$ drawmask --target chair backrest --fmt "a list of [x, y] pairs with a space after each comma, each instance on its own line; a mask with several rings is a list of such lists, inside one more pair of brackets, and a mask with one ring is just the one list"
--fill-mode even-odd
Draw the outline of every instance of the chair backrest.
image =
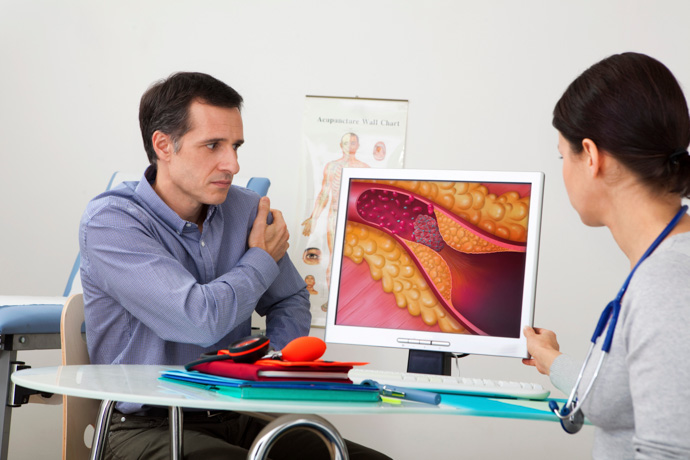
[[[62, 444], [63, 460], [85, 460], [90, 458], [91, 446], [90, 446], [100, 404], [99, 400], [82, 398], [63, 396], [63, 439]], [[87, 347], [82, 334], [82, 326], [84, 322], [84, 306], [82, 294], [74, 294], [68, 298], [63, 309], [61, 320], [61, 337], [62, 359], [62, 365], [77, 365], [90, 363]]]
[[[240, 177], [235, 177], [232, 184], [247, 188], [254, 191], [262, 196], [266, 195], [270, 186], [270, 179], [263, 177], [252, 177], [248, 179]], [[80, 263], [80, 255], [78, 254], [71, 270], [63, 295], [64, 297], [77, 293], [82, 292], [81, 280], [78, 275]], [[131, 173], [121, 172], [117, 171], [112, 175], [106, 188], [106, 191], [111, 189], [127, 181], [139, 181], [142, 176]]]

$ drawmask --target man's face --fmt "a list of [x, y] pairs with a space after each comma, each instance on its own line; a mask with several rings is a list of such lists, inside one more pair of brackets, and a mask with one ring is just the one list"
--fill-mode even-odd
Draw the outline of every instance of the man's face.
[[173, 190], [173, 199], [176, 203], [168, 203], [173, 208], [191, 209], [203, 205], [216, 205], [224, 202], [232, 182], [233, 176], [239, 172], [237, 150], [244, 141], [242, 120], [239, 109], [217, 107], [199, 102], [193, 102], [189, 109], [190, 130], [180, 138], [178, 144], [179, 150], [170, 156], [167, 169]]
[[342, 137], [341, 144], [341, 148], [344, 153], [355, 154], [359, 146], [358, 137], [353, 135], [348, 134]]

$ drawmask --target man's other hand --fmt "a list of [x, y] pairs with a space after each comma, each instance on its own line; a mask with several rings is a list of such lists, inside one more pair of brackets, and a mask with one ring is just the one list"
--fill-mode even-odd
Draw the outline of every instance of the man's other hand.
[[[256, 247], [265, 250], [277, 262], [284, 256], [289, 246], [288, 240], [289, 234], [287, 227], [281, 212], [274, 209], [270, 209], [270, 201], [268, 197], [262, 197], [259, 203], [258, 212], [248, 239], [248, 243], [250, 248]], [[273, 215], [273, 220], [271, 224], [267, 223], [269, 212]]]

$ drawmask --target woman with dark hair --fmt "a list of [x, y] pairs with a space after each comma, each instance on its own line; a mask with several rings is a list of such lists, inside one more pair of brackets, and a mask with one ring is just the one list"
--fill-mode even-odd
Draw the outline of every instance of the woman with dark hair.
[[[527, 327], [524, 332], [531, 358], [523, 361], [549, 376], [553, 384], [568, 395], [577, 386], [579, 399], [559, 413], [571, 415], [562, 422], [567, 431], [576, 432], [583, 413], [595, 427], [593, 458], [690, 458], [690, 421], [683, 404], [690, 399], [690, 220], [680, 200], [690, 195], [690, 118], [685, 98], [673, 74], [660, 62], [644, 54], [624, 53], [607, 58], [591, 67], [570, 84], [554, 109], [553, 125], [559, 131], [559, 150], [563, 159], [563, 176], [570, 201], [586, 226], [607, 226], [619, 247], [629, 259], [632, 272], [618, 296], [609, 306], [616, 315], [608, 318], [608, 328], [598, 341], [586, 366], [561, 353], [554, 333], [545, 329]], [[606, 359], [594, 380], [604, 338], [611, 331], [615, 331]], [[591, 391], [585, 396], [592, 380]]]

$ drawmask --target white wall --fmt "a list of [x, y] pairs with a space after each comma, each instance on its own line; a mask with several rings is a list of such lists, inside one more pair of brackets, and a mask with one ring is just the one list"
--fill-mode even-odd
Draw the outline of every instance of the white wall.
[[[606, 231], [584, 227], [570, 206], [561, 181], [555, 131], [550, 127], [551, 109], [569, 82], [588, 66], [611, 53], [632, 50], [651, 54], [667, 64], [685, 87], [690, 86], [690, 61], [687, 57], [689, 3], [681, 0], [653, 2], [643, 0], [575, 1], [385, 1], [381, 0], [321, 1], [84, 1], [0, 1], [0, 294], [60, 295], [78, 248], [76, 236], [79, 219], [88, 199], [103, 189], [112, 170], [140, 171], [146, 164], [137, 123], [138, 98], [151, 82], [179, 70], [205, 71], [229, 83], [245, 97], [244, 121], [247, 142], [241, 151], [242, 174], [270, 176], [273, 205], [283, 210], [296, 235], [298, 220], [294, 183], [300, 176], [302, 108], [305, 94], [409, 99], [406, 168], [508, 169], [545, 171], [546, 183], [536, 314], [536, 324], [558, 331], [562, 349], [583, 356], [599, 310], [615, 294], [629, 266]], [[591, 428], [576, 436], [566, 436], [556, 424], [484, 418], [384, 416], [366, 418], [330, 417], [348, 438], [377, 447], [397, 459], [474, 457], [532, 459], [587, 457], [591, 446]], [[25, 407], [14, 411], [10, 459], [59, 459], [61, 418], [59, 408]], [[464, 374], [549, 382], [516, 360], [470, 356], [461, 362]], [[351, 350], [330, 346], [328, 357], [368, 360], [378, 367], [402, 368], [405, 356], [394, 350], [363, 348]], [[60, 355], [39, 351], [28, 358], [34, 366], [58, 364]], [[37, 433], [54, 432], [39, 443]]]

